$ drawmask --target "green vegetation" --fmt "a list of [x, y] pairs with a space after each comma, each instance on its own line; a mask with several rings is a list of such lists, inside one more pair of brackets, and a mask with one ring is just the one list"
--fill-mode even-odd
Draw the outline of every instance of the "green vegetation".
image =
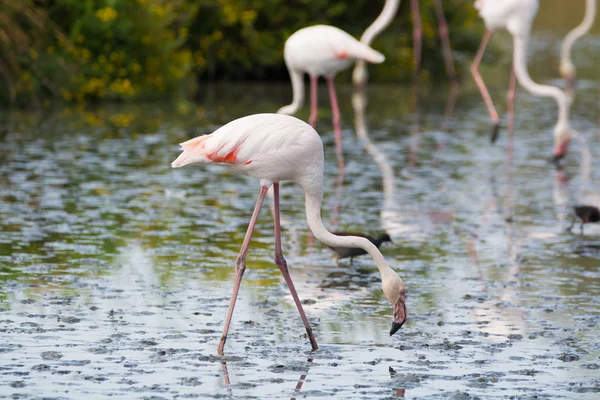
[[[219, 79], [272, 80], [288, 80], [282, 55], [283, 44], [288, 36], [301, 27], [319, 23], [333, 24], [358, 37], [380, 12], [383, 1], [374, 8], [373, 1], [279, 0], [0, 0], [0, 100], [4, 104], [30, 106], [48, 105], [53, 98], [78, 103], [143, 99], [156, 99], [181, 95], [192, 96], [197, 87], [196, 81]], [[388, 56], [388, 62], [372, 71], [374, 79], [398, 81], [410, 77], [412, 70], [412, 29], [408, 2], [403, 2], [394, 23], [373, 45]], [[479, 37], [473, 33], [482, 29], [469, 1], [445, 1], [447, 17], [452, 27], [451, 37], [456, 54], [474, 51]], [[430, 75], [444, 77], [434, 12], [428, 1], [422, 1], [423, 26], [425, 35], [423, 65]]]

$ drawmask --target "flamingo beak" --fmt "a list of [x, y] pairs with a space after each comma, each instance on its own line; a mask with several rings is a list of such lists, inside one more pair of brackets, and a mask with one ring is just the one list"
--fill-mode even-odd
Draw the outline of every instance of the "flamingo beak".
[[394, 314], [394, 319], [392, 323], [390, 332], [390, 336], [394, 335], [403, 325], [406, 321], [406, 309], [405, 300], [403, 296], [393, 308]]
[[556, 147], [555, 148], [553, 155], [550, 160], [552, 163], [557, 164], [563, 159], [568, 149], [570, 141], [566, 140]]
[[495, 123], [492, 129], [490, 140], [491, 144], [494, 144], [497, 140], [499, 136], [500, 129], [500, 125], [499, 123]]
[[548, 160], [552, 163], [558, 166], [559, 165], [561, 160], [564, 158], [565, 154], [564, 153], [562, 154], [555, 154]]

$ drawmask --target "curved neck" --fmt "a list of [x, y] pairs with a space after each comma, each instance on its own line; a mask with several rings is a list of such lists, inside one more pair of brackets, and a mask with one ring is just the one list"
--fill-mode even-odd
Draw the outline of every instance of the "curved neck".
[[584, 18], [581, 24], [569, 32], [565, 38], [561, 47], [561, 68], [572, 68], [571, 54], [571, 50], [576, 40], [588, 33], [591, 28], [595, 18], [596, 12], [596, 0], [586, 0], [586, 6]]
[[360, 41], [365, 44], [370, 45], [376, 36], [382, 31], [390, 24], [397, 12], [401, 0], [386, 0], [383, 8], [381, 12], [374, 22], [367, 28], [361, 37]]
[[[384, 6], [381, 12], [374, 22], [368, 27], [360, 38], [360, 42], [370, 45], [376, 36], [380, 34], [391, 22], [396, 14], [401, 0], [385, 0]], [[366, 64], [364, 60], [357, 60], [355, 68], [353, 72], [353, 81], [355, 85], [365, 84], [367, 77]]]
[[303, 72], [295, 70], [288, 65], [288, 68], [291, 80], [293, 92], [293, 100], [291, 104], [283, 107], [279, 109], [277, 113], [282, 114], [293, 115], [302, 107], [304, 100], [304, 81]]
[[322, 191], [311, 191], [305, 189], [305, 198], [306, 214], [309, 227], [316, 239], [331, 247], [356, 247], [361, 248], [370, 254], [374, 260], [382, 276], [382, 281], [390, 273], [395, 273], [391, 268], [377, 247], [366, 238], [351, 236], [337, 236], [328, 231], [323, 224], [320, 213], [322, 198]]
[[570, 100], [562, 90], [554, 86], [536, 84], [531, 78], [528, 72], [526, 55], [527, 51], [527, 42], [529, 39], [529, 35], [513, 36], [514, 42], [513, 65], [514, 70], [519, 83], [532, 94], [545, 97], [551, 97], [555, 99], [557, 103], [559, 112], [557, 125], [564, 126], [568, 126]]

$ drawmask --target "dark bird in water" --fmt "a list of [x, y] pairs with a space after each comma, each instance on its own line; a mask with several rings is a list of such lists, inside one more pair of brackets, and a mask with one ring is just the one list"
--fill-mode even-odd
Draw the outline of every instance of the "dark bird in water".
[[[600, 222], [600, 211], [597, 207], [593, 206], [585, 205], [574, 206], [574, 211], [577, 217], [579, 217], [581, 221], [580, 230], [583, 235], [583, 228], [586, 223], [591, 223]], [[567, 231], [571, 231], [576, 222], [576, 218], [574, 217], [572, 222]]]
[[[337, 260], [350, 257], [351, 259], [351, 264], [354, 257], [366, 254], [368, 253], [364, 249], [356, 247], [339, 247], [327, 246], [337, 254]], [[375, 238], [369, 235], [364, 234], [355, 232], [335, 232], [336, 235], [341, 236], [354, 236], [363, 237], [367, 239], [372, 243], [378, 248], [385, 242], [392, 242], [390, 236], [386, 233], [384, 233]]]

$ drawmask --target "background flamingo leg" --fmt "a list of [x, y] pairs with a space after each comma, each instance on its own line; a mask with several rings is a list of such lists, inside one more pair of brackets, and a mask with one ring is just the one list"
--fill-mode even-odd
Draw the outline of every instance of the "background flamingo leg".
[[449, 36], [449, 30], [446, 18], [445, 17], [441, 0], [434, 0], [434, 6], [438, 22], [439, 31], [439, 35], [441, 40], [444, 60], [445, 61], [445, 65], [450, 81], [453, 82], [456, 80], [456, 74], [453, 62], [451, 47]]
[[514, 68], [512, 66], [508, 92], [507, 96], [508, 130], [508, 144], [507, 148], [509, 155], [512, 155], [513, 145], [513, 138], [515, 115], [515, 103], [517, 84], [516, 76]]
[[492, 31], [487, 30], [483, 38], [475, 58], [471, 67], [471, 72], [485, 102], [493, 124], [492, 137], [491, 135], [492, 144], [497, 139], [498, 133], [500, 127], [498, 114], [494, 106], [493, 102], [479, 71], [479, 67], [489, 40], [492, 35]]
[[247, 253], [251, 237], [253, 232], [263, 203], [269, 188], [266, 186], [262, 186], [261, 191], [248, 227], [243, 243], [236, 261], [236, 272], [234, 286], [232, 295], [225, 323], [223, 333], [218, 348], [218, 354], [222, 355], [233, 313], [243, 275], [246, 268], [245, 260]]
[[332, 118], [335, 136], [336, 152], [339, 170], [342, 171], [342, 177], [343, 175], [344, 167], [344, 163], [342, 141], [341, 121], [341, 117], [336, 94], [333, 77], [327, 77], [327, 81], [333, 117]]
[[318, 114], [318, 76], [310, 76], [310, 87], [311, 109], [309, 119], [309, 124], [316, 130], [316, 125]]
[[411, 0], [411, 13], [413, 25], [413, 53], [414, 73], [416, 78], [420, 75], [421, 63], [422, 41], [423, 34], [422, 30], [419, 5], [419, 0]]
[[287, 266], [287, 262], [283, 256], [281, 244], [280, 219], [279, 194], [279, 184], [275, 182], [273, 186], [274, 192], [274, 223], [275, 245], [275, 263], [279, 268], [284, 278], [299, 312], [304, 325], [313, 350], [317, 350], [318, 346], [315, 338], [298, 296]]

